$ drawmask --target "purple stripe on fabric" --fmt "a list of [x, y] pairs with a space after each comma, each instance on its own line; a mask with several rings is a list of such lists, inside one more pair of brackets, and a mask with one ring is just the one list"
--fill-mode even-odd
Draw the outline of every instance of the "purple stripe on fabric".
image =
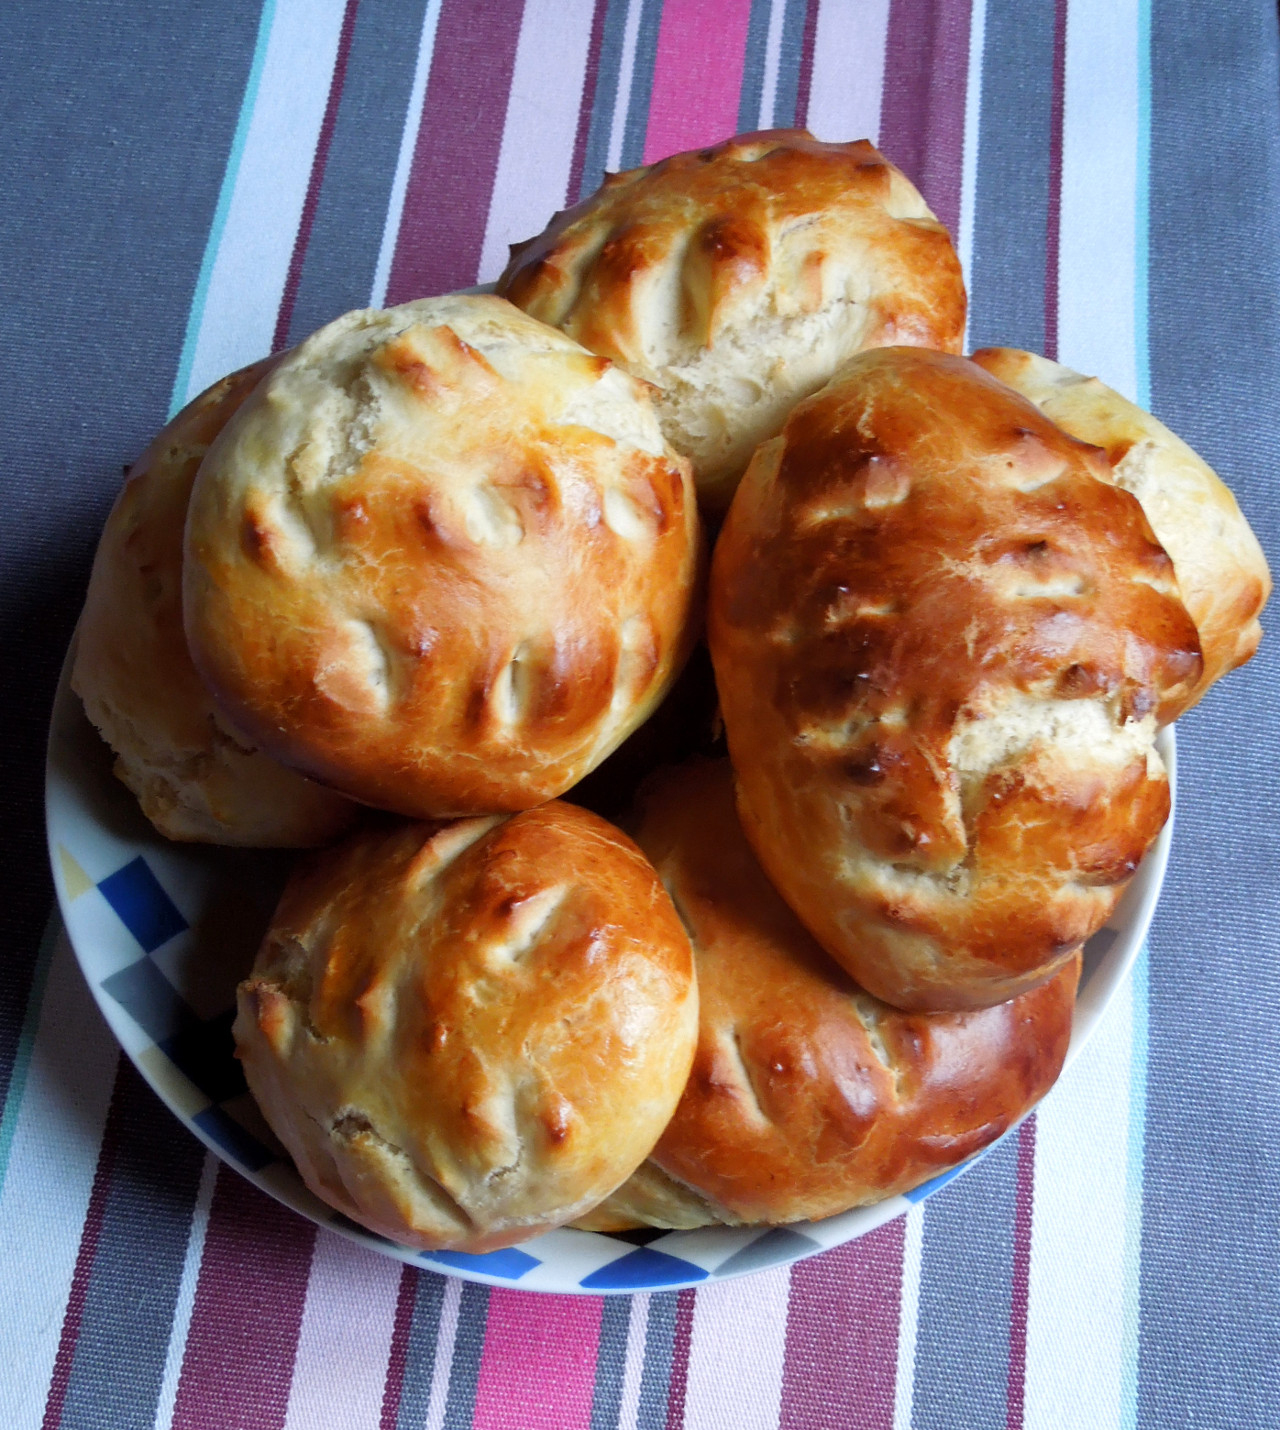
[[807, 127], [814, 61], [817, 25], [821, 0], [808, 0], [802, 43], [795, 109], [795, 122], [797, 126]]
[[503, 132], [523, 7], [522, 0], [489, 0], [479, 7], [462, 0], [446, 0], [440, 15], [421, 122], [412, 163], [386, 297], [388, 306], [472, 285], [476, 280]]
[[1025, 1389], [1027, 1325], [1033, 1213], [1036, 1121], [1034, 1114], [1023, 1123], [1018, 1135], [1014, 1234], [1011, 1289], [1006, 1430], [1023, 1430]]
[[175, 1430], [278, 1430], [284, 1423], [317, 1228], [223, 1166], [216, 1181], [172, 1423]]
[[287, 345], [290, 326], [305, 257], [313, 226], [342, 94], [360, 0], [347, 0], [338, 42], [334, 67], [298, 228], [283, 291], [272, 341], [272, 352], [280, 351]]
[[56, 1430], [61, 1421], [94, 1264], [104, 1221], [120, 1131], [119, 1094], [119, 1071], [109, 1106], [63, 1322], [42, 1423], [42, 1430]]
[[793, 1269], [779, 1430], [892, 1430], [893, 1423], [905, 1223], [902, 1217], [855, 1241], [798, 1265]]
[[566, 203], [570, 206], [577, 202], [583, 174], [600, 72], [600, 62], [609, 0], [596, 0], [594, 11], [577, 129], [566, 194]]
[[401, 1275], [379, 1425], [379, 1430], [396, 1430], [397, 1420], [404, 1381], [416, 1293], [416, 1270], [407, 1264]]
[[879, 146], [915, 183], [941, 222], [954, 234], [958, 231], [963, 155], [971, 0], [893, 0], [888, 27]]
[[680, 1430], [684, 1423], [684, 1418], [692, 1328], [697, 1292], [693, 1288], [677, 1292], [676, 1313], [667, 1403], [666, 1430]]
[[1067, 13], [1068, 0], [1055, 0], [1049, 168], [1046, 223], [1044, 319], [1044, 355], [1056, 362], [1058, 355], [1059, 305], [1058, 301], [1062, 187]]

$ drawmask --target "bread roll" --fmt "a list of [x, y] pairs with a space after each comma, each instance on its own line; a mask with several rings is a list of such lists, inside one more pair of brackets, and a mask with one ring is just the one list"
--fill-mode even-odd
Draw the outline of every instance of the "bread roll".
[[949, 238], [909, 180], [868, 143], [821, 143], [803, 130], [780, 130], [748, 135], [608, 178], [600, 192], [555, 218], [543, 235], [516, 247], [497, 288], [519, 306], [657, 386], [662, 427], [673, 446], [693, 458], [699, 497], [711, 510], [724, 511], [756, 444], [777, 432], [793, 404], [825, 383], [845, 359], [866, 347], [905, 343], [960, 351], [967, 307], [961, 269]]
[[866, 990], [903, 1009], [956, 1009], [1002, 1002], [1052, 975], [1105, 920], [1169, 812], [1168, 778], [1154, 744], [1159, 711], [1180, 708], [1202, 675], [1199, 643], [1168, 559], [1132, 495], [1112, 484], [1104, 454], [1067, 436], [1032, 405], [965, 358], [898, 347], [860, 354], [829, 386], [797, 408], [780, 437], [759, 450], [735, 499], [713, 557], [709, 638], [745, 830], [770, 878], [818, 940]]
[[380, 1234], [414, 1247], [482, 1251], [519, 1241], [583, 1213], [623, 1181], [650, 1151], [681, 1095], [696, 1040], [697, 1000], [689, 941], [655, 873], [627, 837], [588, 811], [555, 802], [505, 820], [495, 817], [366, 833], [309, 864], [289, 884], [249, 980], [240, 986], [235, 1036], [251, 1090], [311, 1189], [327, 1203]]
[[383, 312], [348, 313], [303, 343], [272, 372], [210, 451], [195, 485], [187, 531], [185, 619], [195, 661], [234, 723], [275, 756], [365, 802], [415, 816], [453, 816], [528, 808], [569, 788], [642, 722], [671, 683], [690, 641], [699, 531], [687, 464], [665, 447], [645, 389], [628, 375], [495, 297], [430, 298]]
[[1067, 433], [1106, 451], [1115, 483], [1138, 498], [1156, 536], [1173, 561], [1181, 596], [1198, 630], [1204, 661], [1202, 677], [1188, 693], [1186, 705], [1194, 704], [1216, 680], [1254, 655], [1262, 635], [1258, 617], [1271, 591], [1271, 578], [1262, 550], [1231, 492], [1205, 462], [1157, 419], [1100, 382], [1047, 359], [1014, 349], [990, 348], [974, 353], [974, 361], [1033, 402]]
[[702, 761], [662, 772], [646, 789], [637, 837], [676, 903], [692, 936], [700, 997], [698, 1049], [685, 1093], [648, 1163], [584, 1221], [589, 1230], [644, 1224], [683, 1228], [715, 1222], [776, 1223], [819, 1218], [898, 1195], [983, 1149], [1026, 1113], [1053, 1084], [1063, 1064], [1071, 1029], [1079, 956], [1075, 954], [1050, 981], [998, 1007], [961, 1013], [900, 1013], [862, 992], [822, 951], [767, 882], [737, 823], [728, 761]]
[[267, 360], [222, 379], [188, 405], [159, 434], [132, 469], [102, 532], [80, 621], [71, 682], [92, 721], [116, 754], [115, 773], [135, 793], [147, 818], [169, 839], [257, 847], [323, 845], [353, 821], [355, 805], [257, 753], [227, 726], [192, 664], [183, 632], [181, 591], [183, 528], [195, 473], [209, 445], [271, 365]]

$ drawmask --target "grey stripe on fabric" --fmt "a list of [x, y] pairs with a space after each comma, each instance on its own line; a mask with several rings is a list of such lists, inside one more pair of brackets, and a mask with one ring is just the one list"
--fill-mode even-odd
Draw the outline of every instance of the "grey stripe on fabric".
[[1050, 175], [1055, 6], [1052, 0], [988, 0], [986, 11], [970, 298], [970, 349], [991, 345], [1016, 346], [1039, 353], [1044, 350], [1046, 241]]
[[[1148, 1430], [1191, 1424], [1209, 1430], [1280, 1426], [1280, 1279], [1275, 1266], [1280, 1223], [1280, 1136], [1275, 1071], [1280, 1064], [1280, 880], [1280, 635], [1272, 602], [1269, 627], [1255, 661], [1227, 678], [1179, 727], [1178, 813], [1170, 872], [1151, 938], [1149, 1063], [1141, 1264], [1138, 1424]], [[1209, 461], [1235, 491], [1276, 572], [1280, 568], [1280, 96], [1276, 6], [1269, 0], [1242, 0], [1208, 10], [1192, 0], [1153, 0], [1150, 291], [1151, 396], [1154, 410]]]
[[632, 1301], [628, 1296], [608, 1296], [603, 1302], [590, 1424], [590, 1430], [616, 1430], [619, 1420]]
[[399, 120], [405, 116], [411, 92], [426, 0], [360, 0], [340, 103], [287, 338], [290, 346], [341, 313], [368, 305], [401, 137]]
[[570, 202], [575, 202], [595, 192], [601, 185], [606, 170], [619, 81], [623, 40], [628, 10], [628, 0], [609, 0], [604, 22], [604, 29], [582, 172], [578, 193], [570, 196]]
[[738, 111], [738, 132], [749, 132], [765, 126], [761, 121], [760, 110], [766, 65], [767, 39], [773, 0], [751, 0]]
[[637, 1413], [637, 1430], [665, 1430], [666, 1425], [678, 1305], [678, 1292], [651, 1293], [647, 1319], [645, 1346]]
[[809, 0], [785, 0], [785, 11], [781, 38], [779, 66], [773, 119], [774, 127], [793, 127], [799, 122], [796, 111], [799, 80], [803, 59], [804, 37]]
[[435, 1273], [420, 1270], [415, 1272], [417, 1281], [395, 1430], [420, 1430], [425, 1423], [432, 1386], [441, 1313], [447, 1279]]
[[467, 1282], [462, 1289], [447, 1399], [443, 1423], [444, 1430], [471, 1430], [488, 1312], [489, 1287]]
[[253, 52], [258, 0], [198, 0], [118, 6], [51, 6], [38, 0], [9, 0], [0, 15], [0, 132], [0, 343], [5, 355], [5, 396], [0, 408], [0, 448], [4, 453], [4, 521], [0, 536], [0, 642], [11, 677], [0, 761], [0, 851], [7, 939], [6, 969], [0, 992], [0, 1097], [8, 1085], [28, 982], [52, 897], [42, 828], [44, 745], [52, 693], [82, 597], [97, 533], [128, 464], [163, 421], [192, 297]]
[[625, 170], [643, 164], [656, 55], [663, 4], [663, 0], [642, 0], [635, 51], [635, 58], [621, 151], [621, 168]]
[[980, 1163], [925, 1203], [913, 1402], [912, 1430], [1005, 1430], [1018, 1142], [1013, 1137], [995, 1147]]
[[60, 1419], [59, 1430], [147, 1430], [153, 1426], [205, 1150], [174, 1118], [167, 1116], [130, 1062], [120, 1059], [111, 1115], [116, 1121], [117, 1137], [111, 1178]]

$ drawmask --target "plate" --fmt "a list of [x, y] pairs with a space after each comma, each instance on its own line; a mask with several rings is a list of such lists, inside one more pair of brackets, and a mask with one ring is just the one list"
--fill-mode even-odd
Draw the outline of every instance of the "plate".
[[[60, 908], [77, 959], [99, 1007], [123, 1049], [164, 1103], [210, 1150], [270, 1195], [317, 1223], [384, 1255], [473, 1281], [542, 1292], [592, 1294], [681, 1289], [792, 1262], [865, 1235], [936, 1192], [973, 1163], [948, 1171], [903, 1196], [827, 1219], [774, 1228], [709, 1228], [684, 1232], [643, 1231], [606, 1235], [561, 1228], [511, 1248], [482, 1255], [417, 1251], [367, 1232], [310, 1194], [257, 1111], [231, 1049], [235, 985], [248, 971], [288, 869], [291, 855], [169, 843], [154, 831], [111, 771], [112, 757], [69, 688], [70, 653], [56, 695], [48, 749], [46, 799], [49, 850]], [[1109, 922], [1088, 944], [1067, 1064], [1077, 1057], [1130, 971], [1147, 932], [1165, 873], [1172, 830], [1171, 817]], [[1176, 779], [1174, 733], [1167, 728], [1157, 742], [1174, 786]]]

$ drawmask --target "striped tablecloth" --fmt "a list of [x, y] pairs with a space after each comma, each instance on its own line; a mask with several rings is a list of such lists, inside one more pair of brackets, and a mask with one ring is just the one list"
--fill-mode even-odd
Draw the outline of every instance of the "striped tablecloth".
[[1028, 346], [1090, 371], [1157, 410], [1232, 482], [1276, 564], [1278, 504], [1271, 489], [1280, 428], [1280, 90], [1275, 5], [1258, 0], [491, 0], [168, 0], [74, 7], [10, 0], [0, 14], [0, 323], [5, 361], [1, 612], [5, 624], [2, 860], [10, 925], [0, 1008], [0, 1422], [3, 1426], [513, 1430], [965, 1428], [1246, 1427], [1280, 1425], [1280, 1251], [1278, 637], [1185, 722], [1174, 866], [1149, 953], [1090, 1050], [1019, 1136], [900, 1222], [810, 1262], [679, 1295], [560, 1299], [464, 1284], [366, 1253], [271, 1203], [191, 1140], [118, 1055], [57, 928], [40, 937], [51, 900], [40, 835], [40, 748], [57, 666], [72, 627], [97, 529], [127, 463], [169, 411], [217, 376], [355, 306], [393, 302], [494, 278], [507, 249], [613, 170], [758, 127], [804, 123], [822, 138], [876, 137], [954, 231], [972, 284], [971, 342]]

